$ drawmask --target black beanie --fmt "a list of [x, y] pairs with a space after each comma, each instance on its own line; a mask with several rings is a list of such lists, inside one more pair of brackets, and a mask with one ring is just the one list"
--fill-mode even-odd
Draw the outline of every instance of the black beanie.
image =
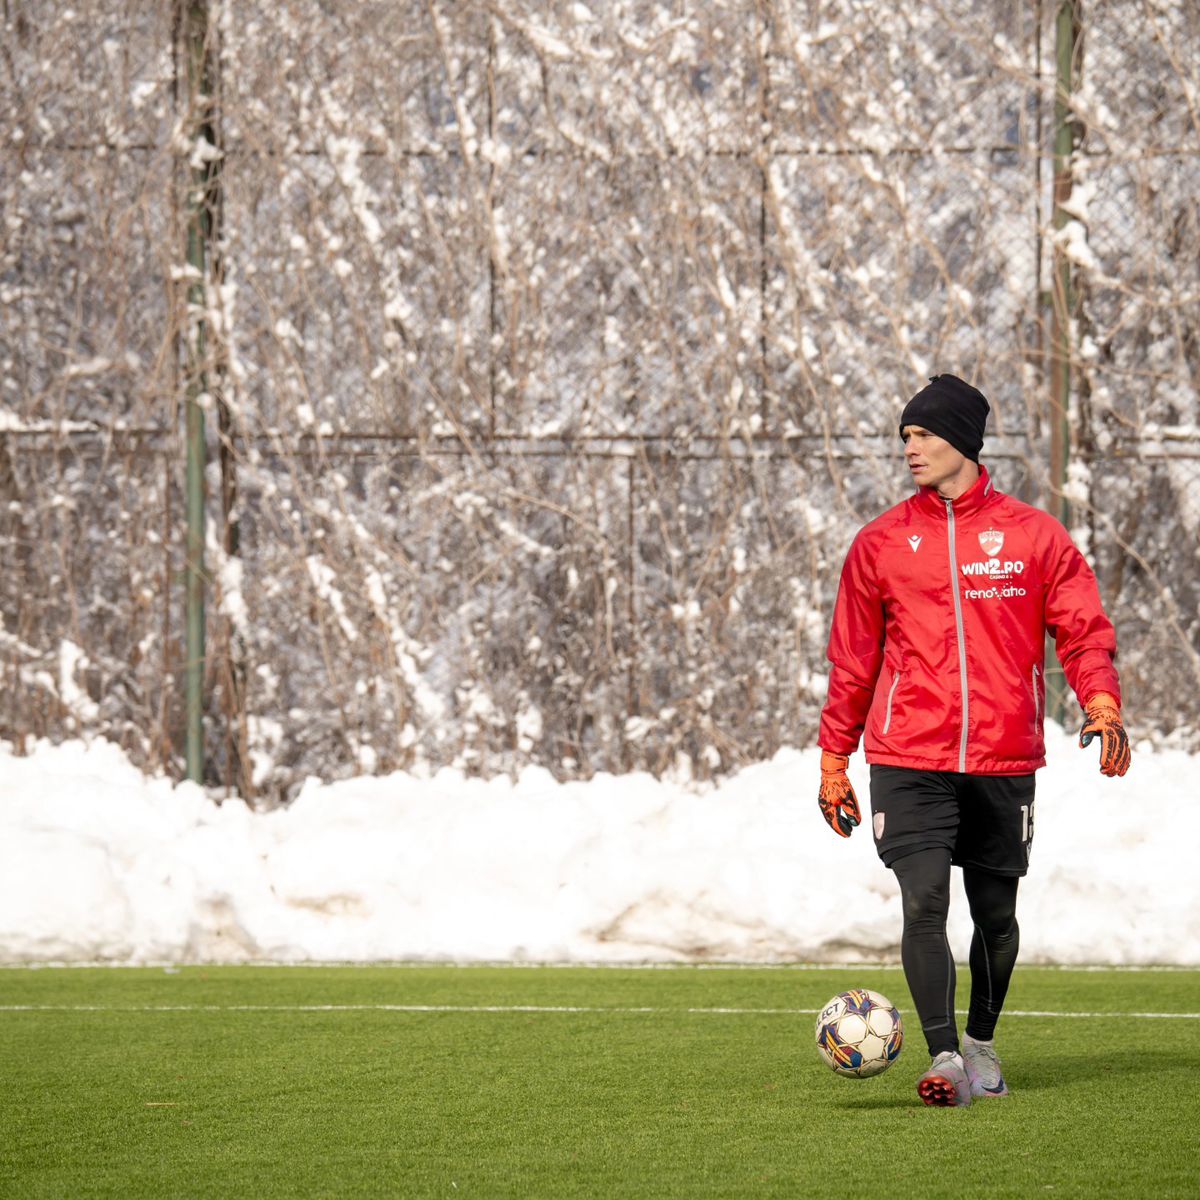
[[901, 438], [906, 425], [916, 425], [941, 437], [968, 458], [977, 462], [983, 442], [989, 404], [981, 392], [952, 373], [932, 376], [929, 383], [908, 402], [900, 418]]

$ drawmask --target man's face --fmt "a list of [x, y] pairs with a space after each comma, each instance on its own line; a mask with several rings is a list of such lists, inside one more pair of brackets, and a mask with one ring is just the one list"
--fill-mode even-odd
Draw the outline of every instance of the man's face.
[[919, 426], [907, 424], [902, 431], [905, 459], [915, 482], [919, 485], [941, 489], [946, 483], [960, 477], [970, 460], [943, 438]]

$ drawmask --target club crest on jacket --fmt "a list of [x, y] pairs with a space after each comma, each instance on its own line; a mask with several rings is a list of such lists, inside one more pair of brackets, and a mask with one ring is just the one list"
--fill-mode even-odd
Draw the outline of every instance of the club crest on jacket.
[[980, 545], [984, 553], [990, 557], [1000, 554], [1004, 541], [1004, 532], [991, 529], [978, 534]]

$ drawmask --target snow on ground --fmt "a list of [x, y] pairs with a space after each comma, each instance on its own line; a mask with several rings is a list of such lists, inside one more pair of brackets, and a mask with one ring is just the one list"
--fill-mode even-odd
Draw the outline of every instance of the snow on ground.
[[[876, 960], [897, 957], [901, 918], [897, 887], [875, 856], [867, 822], [847, 843], [828, 831], [815, 803], [819, 751], [786, 750], [705, 792], [635, 774], [560, 785], [545, 771], [529, 769], [517, 781], [472, 779], [446, 769], [427, 779], [405, 774], [307, 786], [289, 808], [257, 815], [237, 800], [218, 805], [195, 786], [142, 776], [111, 743], [39, 745], [25, 758], [0, 749], [0, 962], [394, 961], [405, 960], [612, 962], [727, 960], [759, 962]], [[1190, 811], [1200, 756], [1142, 749], [1125, 781], [1099, 776], [1095, 750], [1080, 752], [1073, 737], [1048, 730], [1050, 766], [1040, 773], [1032, 868], [1020, 895], [1023, 962], [1200, 965], [1200, 903]], [[971, 928], [956, 872], [950, 936], [957, 957], [965, 959]], [[866, 808], [867, 768], [858, 755], [850, 772]]]

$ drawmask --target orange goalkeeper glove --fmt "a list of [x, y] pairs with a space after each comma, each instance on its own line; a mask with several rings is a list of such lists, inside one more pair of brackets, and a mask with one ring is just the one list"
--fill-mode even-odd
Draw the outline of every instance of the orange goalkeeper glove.
[[819, 804], [823, 816], [835, 833], [842, 837], [849, 837], [853, 829], [861, 823], [861, 815], [855, 793], [846, 773], [849, 757], [823, 751], [821, 758], [821, 779], [819, 795]]
[[1097, 693], [1086, 702], [1085, 709], [1087, 718], [1081, 729], [1079, 744], [1081, 748], [1086, 748], [1096, 736], [1101, 739], [1100, 765], [1101, 773], [1109, 777], [1122, 776], [1127, 772], [1131, 761], [1131, 752], [1128, 736], [1122, 724], [1118, 702], [1111, 694]]

